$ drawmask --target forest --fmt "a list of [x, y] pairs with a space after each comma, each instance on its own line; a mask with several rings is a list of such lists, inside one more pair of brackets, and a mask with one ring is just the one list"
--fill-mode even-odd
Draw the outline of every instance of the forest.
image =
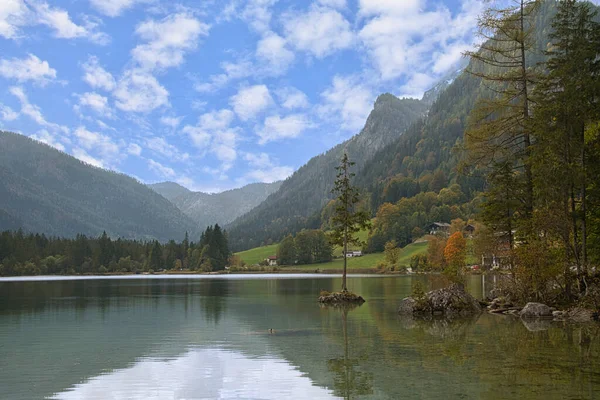
[[58, 238], [37, 234], [24, 234], [22, 230], [0, 232], [0, 276], [39, 275], [58, 275], [155, 272], [170, 270], [189, 270], [207, 272], [223, 270], [228, 263], [231, 255], [228, 244], [226, 232], [218, 225], [207, 227], [197, 242], [190, 241], [187, 234], [182, 242], [170, 241], [164, 244], [157, 241], [142, 241], [119, 239], [113, 240], [104, 232], [100, 237], [92, 238], [81, 234], [73, 239]]

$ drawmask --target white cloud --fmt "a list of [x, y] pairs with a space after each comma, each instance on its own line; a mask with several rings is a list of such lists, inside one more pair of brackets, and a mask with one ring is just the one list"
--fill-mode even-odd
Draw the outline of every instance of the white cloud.
[[206, 130], [224, 130], [228, 128], [231, 124], [234, 118], [234, 114], [231, 110], [224, 109], [207, 113], [200, 116], [199, 121], [199, 126]]
[[394, 0], [359, 0], [359, 12], [364, 15], [376, 15], [381, 14], [404, 15], [417, 13], [424, 5], [424, 0], [404, 0], [400, 1]]
[[12, 121], [18, 118], [20, 114], [16, 112], [9, 107], [1, 103], [0, 104], [0, 118], [5, 121]]
[[23, 36], [20, 31], [22, 27], [41, 24], [47, 26], [53, 30], [55, 37], [68, 39], [79, 38], [85, 38], [98, 44], [108, 44], [109, 38], [105, 33], [97, 31], [98, 24], [94, 23], [90, 20], [85, 20], [85, 26], [74, 23], [71, 19], [67, 11], [59, 8], [53, 7], [42, 1], [3, 0], [0, 9], [0, 35], [8, 39], [15, 39]]
[[76, 147], [72, 149], [72, 155], [82, 161], [93, 166], [100, 168], [105, 168], [103, 161], [88, 154], [84, 149], [77, 147]]
[[21, 108], [20, 113], [27, 116], [33, 120], [40, 125], [54, 130], [58, 130], [64, 133], [68, 133], [70, 129], [64, 126], [49, 122], [45, 119], [39, 107], [36, 105], [30, 103], [22, 87], [14, 86], [9, 89], [11, 94], [18, 98], [21, 104]]
[[277, 75], [285, 73], [290, 64], [294, 61], [294, 53], [286, 48], [286, 40], [277, 34], [269, 31], [257, 44], [256, 56], [259, 61], [266, 64], [266, 68], [272, 73]]
[[242, 18], [250, 25], [250, 27], [259, 32], [264, 32], [269, 30], [272, 14], [271, 8], [278, 0], [248, 0], [246, 6], [241, 13]]
[[88, 83], [91, 87], [96, 88], [102, 89], [108, 91], [112, 91], [115, 87], [115, 80], [112, 75], [99, 65], [97, 57], [91, 56], [86, 63], [82, 65], [84, 72], [83, 80]]
[[239, 183], [246, 183], [249, 181], [258, 181], [266, 183], [270, 183], [287, 178], [289, 176], [294, 172], [294, 168], [287, 166], [280, 166], [270, 158], [269, 154], [263, 153], [244, 153], [244, 159], [252, 169], [244, 177]]
[[112, 111], [108, 103], [108, 98], [94, 92], [87, 92], [81, 95], [78, 95], [79, 100], [79, 104], [74, 107], [78, 112], [80, 107], [88, 107], [93, 110], [97, 113], [103, 116], [108, 118], [112, 117]]
[[171, 128], [174, 129], [178, 127], [183, 119], [183, 117], [163, 116], [160, 119], [161, 124], [162, 124]]
[[42, 130], [35, 134], [29, 137], [46, 144], [64, 152], [65, 148], [63, 144], [58, 141], [56, 137], [46, 130], [42, 128]]
[[265, 144], [269, 142], [274, 141], [291, 138], [295, 138], [299, 136], [307, 129], [311, 127], [310, 121], [303, 114], [294, 114], [282, 118], [278, 115], [266, 117], [263, 125], [256, 130], [257, 135], [260, 137], [259, 144]]
[[312, 54], [318, 58], [322, 58], [339, 50], [346, 49], [352, 45], [354, 38], [350, 24], [338, 11], [329, 8], [319, 7], [312, 7], [307, 13], [301, 14], [287, 14], [283, 19], [284, 28], [286, 33], [286, 40], [298, 49]]
[[251, 76], [255, 70], [251, 62], [247, 60], [243, 60], [234, 63], [230, 62], [224, 62], [220, 65], [224, 72], [219, 74], [211, 75], [208, 82], [198, 83], [194, 86], [195, 90], [203, 93], [208, 92], [213, 92], [225, 86], [233, 80], [245, 78]]
[[310, 106], [308, 99], [305, 93], [293, 87], [287, 87], [277, 91], [276, 92], [282, 106], [287, 109], [291, 109], [306, 108]]
[[91, 5], [100, 12], [105, 15], [110, 17], [114, 17], [118, 16], [125, 10], [132, 7], [138, 3], [147, 2], [144, 0], [90, 0]]
[[58, 8], [51, 7], [48, 3], [42, 2], [31, 2], [29, 3], [35, 12], [38, 23], [45, 25], [54, 30], [54, 36], [58, 38], [72, 39], [75, 38], [86, 38], [98, 44], [107, 44], [109, 40], [108, 36], [104, 33], [96, 31], [97, 24], [87, 21], [86, 26], [78, 25], [71, 20], [68, 11]]
[[209, 149], [221, 163], [221, 167], [218, 171], [221, 173], [230, 169], [237, 158], [237, 145], [239, 138], [239, 129], [230, 126], [234, 117], [233, 111], [224, 109], [203, 114], [200, 118], [197, 126], [186, 125], [182, 131], [189, 136], [195, 146], [205, 154]]
[[85, 127], [81, 126], [74, 131], [74, 135], [80, 147], [88, 151], [92, 150], [102, 156], [101, 165], [104, 166], [117, 162], [119, 160], [121, 151], [120, 146], [113, 141], [109, 136], [96, 132], [89, 131]]
[[[366, 19], [358, 35], [366, 50], [370, 60], [378, 72], [382, 80], [390, 80], [403, 77], [408, 81], [427, 81], [413, 74], [426, 74], [430, 77], [429, 81], [433, 81], [445, 73], [460, 60], [461, 52], [473, 46], [478, 17], [485, 6], [484, 2], [473, 0], [463, 0], [460, 9], [453, 13], [445, 5], [440, 5], [434, 9], [427, 9], [425, 0], [396, 1], [392, 0], [361, 0], [359, 4], [359, 14]], [[417, 87], [412, 83], [405, 91], [413, 95], [421, 93], [429, 87]]]
[[318, 0], [318, 3], [324, 6], [341, 9], [346, 7], [346, 0]]
[[130, 143], [132, 144], [129, 144], [127, 150], [128, 154], [138, 156], [140, 156], [142, 152], [142, 147], [134, 143]]
[[19, 27], [25, 24], [26, 16], [28, 11], [26, 6], [22, 0], [3, 0], [0, 9], [0, 35], [7, 39], [12, 39], [19, 36]]
[[150, 20], [138, 25], [135, 32], [139, 36], [147, 42], [135, 47], [132, 51], [133, 58], [142, 68], [151, 69], [163, 69], [177, 66], [182, 63], [185, 53], [196, 48], [200, 35], [206, 36], [209, 30], [209, 26], [202, 23], [192, 16], [182, 13], [167, 16], [161, 21]]
[[373, 106], [374, 94], [370, 88], [356, 77], [348, 76], [334, 76], [332, 86], [321, 93], [324, 102], [319, 108], [318, 112], [325, 120], [340, 120], [342, 129], [353, 131], [357, 131], [362, 128]]
[[14, 79], [20, 82], [31, 80], [37, 83], [44, 84], [50, 80], [56, 78], [56, 70], [50, 67], [49, 62], [41, 60], [33, 54], [29, 54], [27, 58], [21, 59], [16, 58], [0, 60], [0, 75], [9, 79]]
[[239, 90], [238, 93], [230, 98], [230, 103], [239, 118], [245, 121], [252, 119], [271, 105], [273, 101], [268, 89], [266, 85], [256, 85], [254, 86], [246, 87]]
[[145, 144], [148, 149], [152, 150], [156, 153], [168, 158], [172, 161], [185, 161], [189, 159], [189, 154], [180, 152], [176, 147], [167, 142], [164, 138], [160, 137], [154, 137], [146, 139]]
[[200, 127], [192, 126], [187, 124], [183, 129], [183, 133], [186, 133], [190, 138], [195, 146], [200, 149], [204, 149], [209, 146], [212, 138], [210, 133]]
[[168, 105], [169, 92], [159, 83], [155, 77], [143, 71], [137, 70], [128, 70], [119, 81], [113, 94], [116, 99], [116, 107], [124, 111], [133, 112], [149, 112], [159, 107]]
[[294, 171], [293, 167], [283, 166], [278, 166], [267, 169], [258, 169], [250, 171], [246, 176], [250, 179], [266, 183], [270, 183], [285, 179], [291, 175]]
[[175, 171], [171, 168], [164, 165], [154, 160], [150, 159], [148, 159], [148, 167], [157, 174], [163, 178], [172, 178], [176, 176], [177, 175]]

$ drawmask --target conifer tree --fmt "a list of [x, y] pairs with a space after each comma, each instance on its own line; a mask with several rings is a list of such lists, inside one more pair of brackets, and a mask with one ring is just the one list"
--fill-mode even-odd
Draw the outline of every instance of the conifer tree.
[[592, 149], [585, 133], [600, 120], [600, 113], [598, 109], [600, 68], [598, 57], [600, 53], [600, 26], [595, 20], [596, 14], [589, 3], [572, 0], [558, 2], [556, 15], [552, 24], [551, 42], [546, 67], [548, 72], [536, 88], [535, 127], [538, 132], [535, 155], [536, 195], [539, 199], [540, 213], [539, 224], [548, 234], [557, 237], [565, 249], [565, 271], [576, 264], [578, 275], [586, 274], [588, 262], [588, 183], [598, 177], [590, 174], [589, 154]]
[[336, 169], [337, 173], [334, 188], [332, 192], [338, 195], [334, 216], [332, 218], [332, 225], [333, 229], [330, 235], [330, 243], [343, 247], [343, 256], [344, 262], [342, 282], [342, 291], [347, 292], [346, 276], [347, 270], [347, 253], [349, 244], [359, 245], [363, 244], [356, 235], [359, 231], [370, 227], [370, 218], [367, 212], [356, 209], [356, 205], [359, 201], [359, 190], [351, 184], [351, 178], [356, 175], [349, 170], [355, 163], [350, 161], [345, 151], [340, 164]]
[[[539, 0], [512, 0], [510, 6], [503, 8], [488, 8], [479, 21], [479, 32], [485, 42], [478, 51], [465, 53], [471, 57], [470, 73], [482, 79], [483, 84], [488, 87], [489, 98], [480, 101], [470, 115], [468, 128], [465, 134], [465, 140], [468, 151], [470, 164], [488, 169], [493, 176], [502, 173], [509, 174], [522, 181], [522, 190], [516, 199], [521, 206], [517, 212], [522, 232], [529, 231], [529, 224], [534, 210], [533, 179], [530, 160], [532, 142], [531, 125], [531, 86], [537, 80], [537, 75], [528, 58], [534, 46], [534, 34], [533, 19], [540, 2]], [[494, 202], [495, 198], [489, 198], [490, 203]]]

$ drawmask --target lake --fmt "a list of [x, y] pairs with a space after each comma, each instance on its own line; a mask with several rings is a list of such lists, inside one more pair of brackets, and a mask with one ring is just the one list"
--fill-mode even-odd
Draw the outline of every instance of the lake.
[[[368, 302], [352, 310], [319, 307], [316, 300], [320, 289], [339, 289], [341, 278], [321, 275], [247, 275], [239, 276], [148, 276], [72, 279], [57, 278], [0, 279], [0, 399], [274, 399], [458, 399], [600, 399], [600, 327], [594, 324], [579, 326], [547, 321], [525, 324], [513, 317], [484, 314], [472, 319], [422, 321], [396, 316], [398, 301], [410, 294], [412, 282], [419, 278], [432, 289], [442, 285], [440, 277], [380, 276], [349, 276], [348, 288], [364, 296]], [[492, 286], [491, 277], [471, 276], [467, 286], [471, 293], [479, 298]]]

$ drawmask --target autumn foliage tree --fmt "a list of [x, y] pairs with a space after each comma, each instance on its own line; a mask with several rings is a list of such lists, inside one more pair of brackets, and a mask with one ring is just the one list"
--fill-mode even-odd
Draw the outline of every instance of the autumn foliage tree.
[[467, 244], [466, 240], [461, 232], [456, 232], [448, 238], [444, 252], [444, 258], [447, 264], [444, 272], [446, 273], [451, 280], [460, 279], [462, 269], [465, 265]]

